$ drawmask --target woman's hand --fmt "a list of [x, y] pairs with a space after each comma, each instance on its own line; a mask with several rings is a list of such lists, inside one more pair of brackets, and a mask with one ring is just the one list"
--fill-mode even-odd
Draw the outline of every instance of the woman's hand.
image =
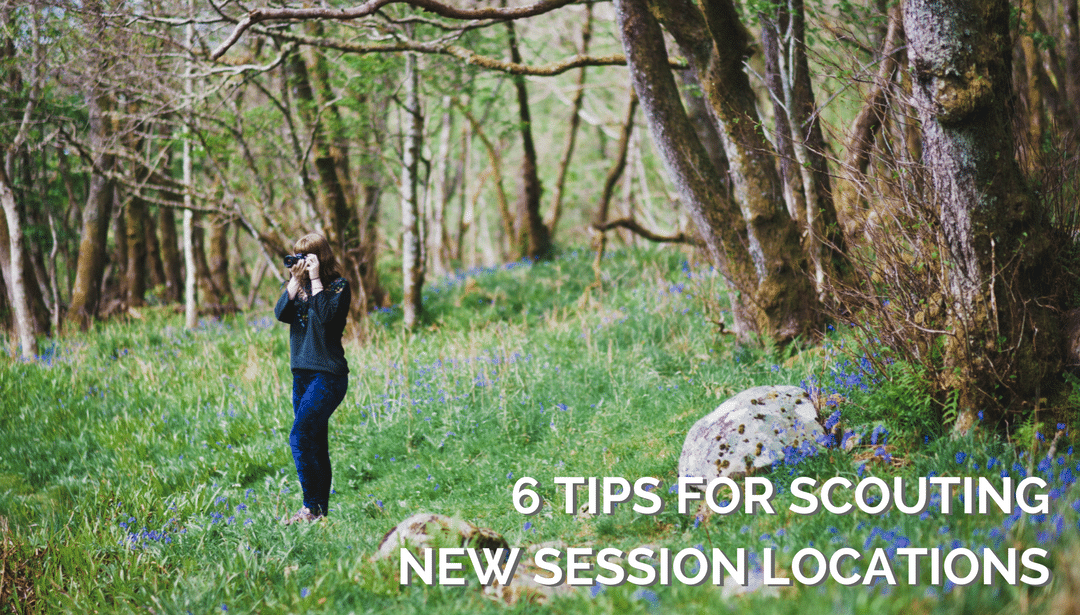
[[303, 272], [308, 268], [307, 260], [300, 260], [290, 268], [291, 277], [288, 282], [286, 289], [288, 293], [289, 299], [293, 299], [299, 291]]
[[318, 294], [324, 289], [320, 277], [320, 263], [317, 255], [310, 253], [306, 257], [307, 268], [310, 281], [311, 281], [311, 293], [313, 297]]
[[309, 276], [309, 279], [314, 280], [320, 279], [320, 263], [317, 255], [313, 253], [308, 253], [306, 257], [305, 261]]

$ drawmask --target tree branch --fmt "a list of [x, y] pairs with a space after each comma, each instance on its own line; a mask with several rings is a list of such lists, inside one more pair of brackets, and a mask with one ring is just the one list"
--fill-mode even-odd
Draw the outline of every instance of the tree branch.
[[698, 245], [699, 241], [695, 238], [682, 232], [672, 236], [668, 236], [660, 235], [642, 227], [633, 217], [626, 217], [602, 223], [594, 223], [591, 225], [593, 229], [599, 232], [605, 232], [614, 228], [619, 227], [624, 228], [650, 241], [658, 243], [681, 243], [685, 244]]
[[443, 4], [435, 0], [369, 0], [359, 6], [350, 9], [308, 8], [301, 9], [260, 7], [252, 10], [237, 23], [233, 31], [225, 41], [211, 53], [210, 59], [216, 60], [226, 53], [239, 39], [245, 31], [255, 24], [268, 21], [322, 19], [343, 20], [352, 20], [372, 15], [383, 7], [391, 4], [402, 3], [448, 18], [464, 20], [491, 19], [509, 20], [529, 17], [545, 13], [572, 3], [577, 0], [541, 0], [535, 4], [513, 8], [495, 8], [463, 9]]
[[[468, 48], [440, 41], [428, 42], [401, 40], [374, 42], [355, 42], [313, 37], [290, 33], [255, 28], [254, 31], [283, 40], [320, 48], [359, 54], [414, 51], [420, 53], [451, 56], [471, 65], [515, 75], [540, 76], [554, 76], [578, 68], [592, 66], [623, 66], [627, 63], [624, 54], [615, 54], [600, 56], [577, 55], [562, 61], [536, 65], [531, 65], [502, 60], [478, 54]], [[688, 67], [684, 60], [674, 59], [669, 62], [671, 69], [682, 70]]]

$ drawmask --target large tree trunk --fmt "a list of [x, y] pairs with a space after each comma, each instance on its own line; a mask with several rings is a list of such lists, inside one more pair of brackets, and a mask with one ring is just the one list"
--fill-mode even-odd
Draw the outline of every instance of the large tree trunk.
[[1058, 321], [1051, 311], [1056, 302], [1052, 280], [1052, 251], [1057, 248], [1015, 158], [1009, 102], [1011, 94], [1010, 6], [1006, 0], [907, 0], [904, 19], [913, 79], [913, 101], [922, 122], [924, 163], [928, 166], [948, 260], [946, 289], [952, 339], [946, 350], [947, 367], [955, 368], [960, 407], [955, 429], [962, 433], [974, 424], [977, 411], [997, 407], [1002, 395], [1031, 399], [1048, 378], [1058, 376], [1062, 363]]
[[688, 0], [652, 4], [687, 56], [703, 88], [724, 143], [737, 205], [729, 200], [721, 178], [698, 139], [683, 108], [669, 67], [662, 32], [646, 0], [619, 0], [616, 9], [631, 75], [653, 136], [671, 176], [696, 223], [713, 260], [733, 288], [732, 303], [736, 334], [745, 340], [756, 334], [783, 343], [800, 336], [812, 336], [819, 321], [816, 297], [801, 250], [798, 228], [783, 206], [782, 189], [767, 142], [760, 131], [753, 92], [742, 66], [749, 47], [749, 36], [738, 20], [733, 6], [728, 0], [705, 1], [704, 13]]
[[89, 119], [92, 164], [90, 184], [84, 210], [76, 275], [67, 319], [82, 330], [86, 330], [96, 317], [100, 300], [100, 292], [105, 266], [107, 239], [114, 197], [115, 181], [111, 175], [115, 159], [107, 144], [113, 132], [110, 103], [104, 94], [93, 92], [86, 95]]
[[[523, 153], [521, 172], [521, 187], [517, 203], [517, 215], [515, 221], [515, 243], [519, 248], [519, 255], [532, 259], [549, 258], [551, 251], [551, 242], [549, 230], [543, 222], [540, 212], [542, 189], [537, 170], [537, 156], [532, 136], [530, 112], [525, 77], [519, 74], [513, 77], [518, 103], [520, 132], [522, 137]], [[523, 63], [518, 47], [513, 21], [506, 21], [508, 33], [511, 61], [518, 64]]]
[[632, 80], [651, 132], [669, 173], [705, 242], [710, 258], [727, 280], [742, 292], [731, 294], [736, 331], [745, 338], [758, 331], [759, 315], [752, 301], [756, 288], [755, 268], [746, 249], [749, 239], [737, 205], [727, 198], [723, 180], [712, 164], [682, 106], [674, 79], [668, 64], [668, 57], [661, 29], [644, 0], [619, 0], [616, 4], [617, 15]]

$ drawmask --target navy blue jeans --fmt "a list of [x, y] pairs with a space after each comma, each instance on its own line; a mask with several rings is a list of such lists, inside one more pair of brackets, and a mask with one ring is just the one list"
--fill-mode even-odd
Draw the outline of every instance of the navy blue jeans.
[[332, 475], [328, 446], [328, 420], [344, 398], [348, 387], [348, 377], [335, 375], [323, 372], [304, 370], [293, 370], [294, 379], [293, 388], [294, 423], [290, 433], [289, 440], [298, 476], [303, 492], [303, 505], [316, 515], [327, 515]]

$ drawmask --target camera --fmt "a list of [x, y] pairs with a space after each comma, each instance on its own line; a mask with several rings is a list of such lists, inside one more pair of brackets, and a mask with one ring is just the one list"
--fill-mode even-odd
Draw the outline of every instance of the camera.
[[286, 255], [284, 258], [284, 266], [291, 268], [299, 262], [305, 260], [307, 254], [303, 253], [299, 253], [291, 255]]

